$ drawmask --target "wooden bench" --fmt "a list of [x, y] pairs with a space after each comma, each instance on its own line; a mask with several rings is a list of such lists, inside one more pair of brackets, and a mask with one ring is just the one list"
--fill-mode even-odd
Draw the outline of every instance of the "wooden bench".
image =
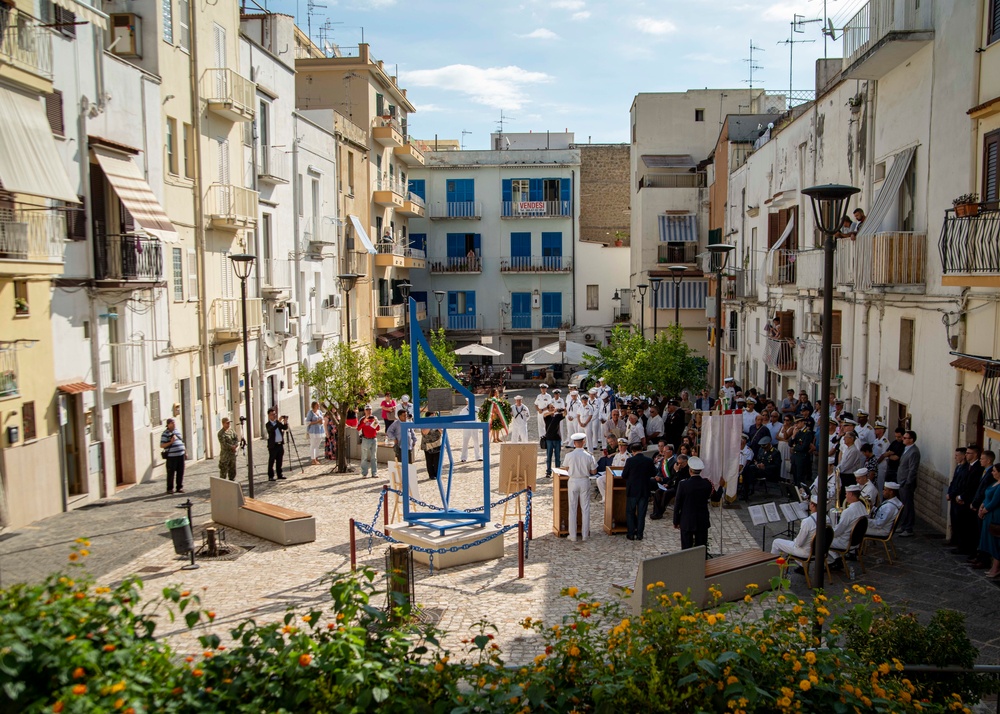
[[310, 514], [270, 503], [244, 497], [239, 483], [211, 476], [211, 504], [213, 521], [283, 545], [290, 545], [316, 541], [315, 518]]
[[[653, 594], [647, 591], [647, 585], [663, 582], [665, 587], [659, 592], [682, 592], [703, 608], [710, 606], [714, 600], [709, 593], [709, 588], [713, 586], [722, 592], [721, 600], [726, 601], [738, 600], [746, 594], [746, 586], [752, 583], [758, 585], [760, 590], [769, 589], [771, 578], [779, 573], [774, 563], [777, 556], [757, 550], [749, 550], [705, 560], [705, 546], [689, 549], [645, 559], [640, 562], [635, 579], [631, 581], [613, 583], [611, 590], [625, 598], [629, 603], [635, 615], [640, 615], [642, 611], [654, 606]], [[625, 594], [626, 589], [632, 592]]]

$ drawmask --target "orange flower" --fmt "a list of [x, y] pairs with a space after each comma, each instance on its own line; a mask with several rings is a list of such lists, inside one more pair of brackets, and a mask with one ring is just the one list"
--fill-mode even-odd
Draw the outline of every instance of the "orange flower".
[[64, 708], [64, 704], [61, 700], [56, 702], [53, 706], [52, 711], [56, 713], [62, 712]]
[[300, 666], [307, 666], [311, 663], [312, 659], [312, 655], [308, 654], [301, 654], [298, 660]]
[[77, 553], [73, 552], [68, 555], [68, 559], [71, 561], [76, 561], [79, 557]]
[[120, 698], [119, 698], [115, 701], [114, 705], [114, 709], [118, 709], [125, 705], [124, 704], [124, 699]]
[[876, 594], [872, 595], [872, 601], [877, 604], [879, 604], [882, 602], [882, 598], [879, 594]]
[[72, 677], [75, 679], [79, 679], [85, 677], [85, 671], [83, 667], [78, 667], [73, 670]]
[[207, 613], [206, 611], [206, 615], [209, 619], [213, 619], [216, 617], [216, 613], [213, 611], [208, 611]]
[[111, 652], [115, 650], [116, 649], [115, 645], [111, 644], [105, 644], [103, 648], [104, 653], [105, 652]]
[[785, 565], [787, 562], [785, 558], [781, 557], [780, 557], [776, 559], [776, 564], [780, 566]]
[[187, 656], [185, 659], [186, 662], [190, 663], [194, 661], [194, 657], [192, 656]]
[[190, 591], [188, 590], [181, 592], [180, 596], [185, 598], [189, 596], [190, 595]]
[[176, 687], [172, 689], [172, 694], [176, 696], [176, 695], [180, 695], [183, 691], [181, 687]]
[[197, 678], [202, 676], [203, 672], [201, 669], [195, 669], [192, 671], [192, 675]]
[[76, 695], [81, 695], [86, 693], [87, 689], [86, 685], [82, 684], [77, 684], [72, 687], [72, 693]]

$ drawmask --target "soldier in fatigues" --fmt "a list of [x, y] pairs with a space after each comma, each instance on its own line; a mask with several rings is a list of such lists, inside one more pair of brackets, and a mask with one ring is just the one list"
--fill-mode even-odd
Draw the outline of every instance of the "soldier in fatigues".
[[219, 447], [219, 477], [233, 481], [236, 477], [236, 452], [239, 447], [240, 439], [232, 429], [229, 417], [222, 417], [222, 427], [218, 433]]

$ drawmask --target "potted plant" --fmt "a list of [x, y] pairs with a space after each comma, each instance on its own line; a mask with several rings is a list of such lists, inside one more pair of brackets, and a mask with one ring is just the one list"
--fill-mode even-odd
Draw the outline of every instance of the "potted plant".
[[961, 217], [966, 217], [977, 216], [979, 212], [979, 196], [975, 193], [969, 193], [960, 196], [953, 200], [956, 216]]
[[624, 243], [624, 238], [628, 237], [628, 233], [624, 231], [619, 230], [614, 232], [614, 243], [615, 247], [622, 247]]
[[14, 301], [15, 311], [15, 315], [25, 315], [29, 314], [29, 306], [28, 302], [25, 298], [21, 297], [16, 297]]

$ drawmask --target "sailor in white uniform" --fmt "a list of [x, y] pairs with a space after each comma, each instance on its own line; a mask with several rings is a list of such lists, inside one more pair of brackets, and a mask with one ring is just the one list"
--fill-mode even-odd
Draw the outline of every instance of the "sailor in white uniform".
[[544, 416], [547, 411], [548, 406], [553, 403], [553, 397], [548, 392], [548, 385], [544, 383], [539, 385], [540, 393], [534, 400], [534, 404], [539, 437], [545, 434], [545, 430]]
[[856, 470], [854, 473], [857, 485], [861, 486], [861, 495], [870, 513], [874, 512], [878, 503], [878, 492], [877, 488], [870, 480], [870, 475], [867, 468], [863, 467]]
[[888, 481], [884, 484], [883, 493], [884, 501], [880, 507], [875, 511], [866, 534], [868, 536], [884, 537], [888, 536], [897, 517], [902, 508], [902, 503], [898, 497], [899, 483]]
[[[568, 432], [572, 433], [580, 430], [578, 419], [582, 404], [577, 390], [571, 389], [569, 393], [569, 397], [566, 408], [566, 419]], [[565, 446], [571, 445], [568, 441]]]
[[581, 405], [577, 410], [577, 423], [578, 427], [586, 436], [586, 442], [584, 448], [589, 451], [593, 448], [593, 442], [591, 439], [591, 426], [594, 416], [594, 412], [590, 402], [590, 397], [589, 393], [579, 394]]
[[771, 553], [775, 555], [787, 554], [804, 559], [809, 557], [816, 532], [816, 515], [818, 499], [814, 495], [810, 500], [808, 508], [811, 514], [801, 521], [798, 533], [794, 541], [789, 539], [775, 539], [772, 544]]
[[[854, 525], [859, 519], [868, 517], [867, 510], [860, 500], [861, 487], [856, 484], [846, 487], [846, 500], [848, 504], [840, 516], [834, 530], [834, 536], [831, 545], [831, 549], [843, 550], [848, 547]], [[828, 555], [828, 561], [832, 567], [840, 560], [838, 555], [831, 551]], [[842, 562], [838, 567], [843, 567]]]
[[522, 395], [519, 394], [514, 396], [514, 404], [512, 408], [509, 443], [528, 443], [528, 421], [530, 416], [528, 407], [524, 406]]
[[589, 404], [590, 418], [586, 430], [590, 450], [601, 450], [602, 426], [601, 417], [603, 410], [603, 406], [599, 397], [597, 388], [591, 388], [589, 396]]

